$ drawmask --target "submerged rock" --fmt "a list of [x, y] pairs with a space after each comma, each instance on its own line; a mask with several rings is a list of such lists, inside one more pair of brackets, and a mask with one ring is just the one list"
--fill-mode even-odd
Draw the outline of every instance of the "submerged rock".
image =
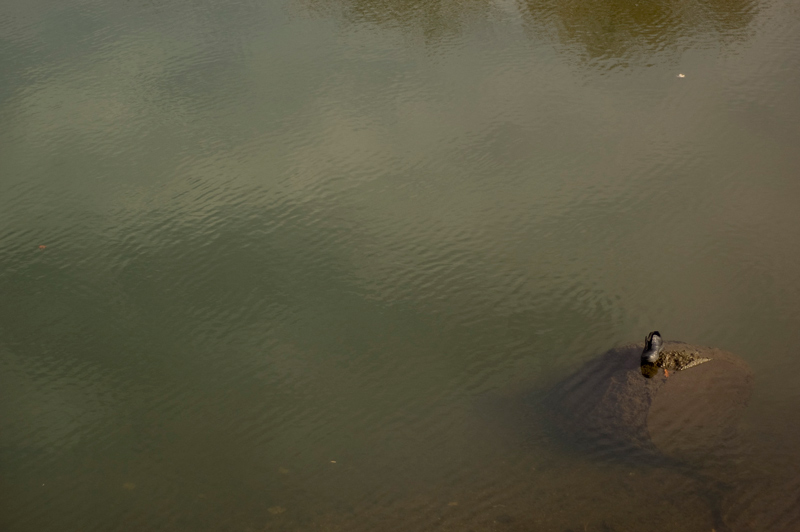
[[679, 342], [662, 342], [657, 362], [649, 366], [642, 363], [643, 344], [634, 344], [612, 349], [592, 361], [556, 386], [549, 396], [549, 406], [558, 426], [575, 439], [589, 444], [600, 452], [629, 452], [633, 450], [663, 455], [683, 461], [695, 461], [721, 457], [729, 453], [735, 440], [737, 426], [751, 393], [754, 375], [746, 363], [733, 354], [714, 348], [695, 346]]

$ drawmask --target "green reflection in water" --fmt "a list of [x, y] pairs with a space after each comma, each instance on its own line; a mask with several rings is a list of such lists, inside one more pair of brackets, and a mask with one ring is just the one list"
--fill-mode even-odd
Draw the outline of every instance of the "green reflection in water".
[[681, 40], [691, 36], [696, 40], [710, 39], [726, 42], [747, 38], [747, 29], [758, 11], [758, 2], [751, 0], [723, 0], [704, 2], [681, 0], [564, 0], [521, 0], [519, 4], [524, 20], [534, 34], [545, 33], [554, 36], [564, 44], [575, 45], [591, 59], [616, 58], [625, 59], [637, 54], [650, 55], [677, 47], [685, 47]]

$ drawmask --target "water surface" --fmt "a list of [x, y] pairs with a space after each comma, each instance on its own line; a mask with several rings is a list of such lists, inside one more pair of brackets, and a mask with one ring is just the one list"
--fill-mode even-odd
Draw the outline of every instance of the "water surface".
[[[800, 455], [797, 331], [800, 320], [800, 150], [800, 9], [786, 0], [658, 1], [455, 0], [95, 1], [8, 1], [0, 9], [0, 522], [8, 531], [138, 530], [629, 530], [792, 529]], [[534, 413], [547, 389], [596, 355], [657, 328], [667, 337], [732, 350], [754, 368], [755, 389], [741, 427], [749, 443], [723, 491], [710, 494], [705, 479], [663, 465], [604, 460], [556, 441]]]

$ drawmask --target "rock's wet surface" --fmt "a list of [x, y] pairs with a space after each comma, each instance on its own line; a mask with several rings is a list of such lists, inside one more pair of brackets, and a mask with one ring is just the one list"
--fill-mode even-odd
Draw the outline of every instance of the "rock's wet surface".
[[549, 410], [564, 441], [581, 442], [583, 447], [603, 457], [630, 457], [633, 462], [673, 470], [698, 483], [698, 487], [674, 495], [688, 500], [701, 496], [706, 500], [712, 513], [715, 529], [747, 532], [759, 530], [796, 530], [800, 523], [800, 487], [797, 466], [776, 450], [777, 442], [764, 441], [740, 430], [740, 423], [753, 389], [753, 372], [742, 359], [726, 351], [676, 342], [667, 342], [650, 375], [644, 376], [640, 360], [643, 344], [635, 344], [613, 349], [594, 359], [555, 387], [549, 396]]
[[659, 370], [650, 378], [643, 377], [640, 359], [643, 345], [639, 344], [612, 349], [591, 362], [557, 386], [550, 397], [558, 425], [572, 435], [605, 451], [637, 450], [660, 454], [683, 461], [705, 459], [711, 454], [724, 454], [735, 439], [737, 425], [752, 390], [753, 376], [748, 366], [733, 354], [717, 349], [674, 342], [667, 342], [656, 366], [674, 371]]

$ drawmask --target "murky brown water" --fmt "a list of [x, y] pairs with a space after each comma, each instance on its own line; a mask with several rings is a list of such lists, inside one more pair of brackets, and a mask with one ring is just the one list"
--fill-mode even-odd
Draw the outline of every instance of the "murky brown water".
[[[789, 0], [670, 1], [290, 0], [273, 2], [6, 0], [0, 12], [0, 528], [11, 531], [432, 530], [517, 531], [800, 530], [800, 403], [797, 331], [800, 318], [800, 8]], [[670, 338], [727, 349], [747, 361], [756, 379], [729, 467], [624, 460], [573, 445], [546, 426], [546, 391], [608, 348], [642, 339], [653, 328]]]

